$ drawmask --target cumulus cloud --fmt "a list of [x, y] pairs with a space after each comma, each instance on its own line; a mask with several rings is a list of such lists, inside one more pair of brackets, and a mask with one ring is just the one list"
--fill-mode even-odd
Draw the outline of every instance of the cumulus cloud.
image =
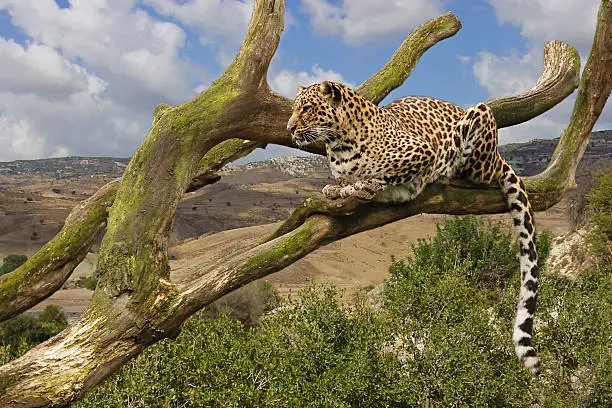
[[202, 42], [228, 41], [232, 43], [240, 43], [246, 30], [253, 8], [253, 0], [196, 0], [186, 1], [164, 0], [143, 0], [143, 3], [154, 8], [156, 12], [162, 15], [173, 18], [189, 26], [198, 28], [202, 35]]
[[490, 4], [494, 7], [498, 21], [502, 23], [511, 23], [521, 28], [521, 34], [536, 44], [541, 44], [549, 40], [556, 39], [567, 42], [579, 49], [583, 50], [589, 48], [592, 42], [597, 12], [600, 2], [599, 0], [489, 0]]
[[402, 0], [386, 1], [354, 0], [343, 0], [339, 5], [326, 0], [302, 0], [303, 9], [310, 17], [312, 27], [315, 34], [324, 35], [336, 35], [341, 37], [348, 43], [352, 45], [359, 45], [373, 39], [400, 32], [405, 34], [414, 27], [442, 13], [443, 0]]
[[314, 65], [311, 70], [311, 72], [304, 72], [306, 71], [297, 72], [289, 70], [283, 70], [274, 75], [271, 76], [269, 83], [272, 89], [284, 96], [290, 98], [294, 98], [296, 95], [298, 86], [306, 86], [326, 80], [343, 83], [351, 87], [355, 87], [352, 83], [347, 83], [341, 74], [332, 70], [325, 70], [318, 65]]
[[137, 0], [71, 0], [68, 8], [60, 8], [54, 0], [0, 0], [0, 11], [9, 15], [13, 25], [24, 32], [29, 38], [25, 45], [0, 37], [0, 146], [0, 160], [42, 157], [63, 154], [129, 156], [142, 140], [150, 123], [152, 110], [159, 103], [177, 104], [194, 95], [193, 84], [209, 82], [202, 67], [196, 66], [181, 54], [187, 35], [176, 23], [157, 20], [139, 7]]
[[253, 0], [192, 0], [188, 1], [172, 0], [143, 0], [143, 4], [150, 6], [159, 14], [173, 19], [178, 22], [194, 29], [199, 33], [201, 43], [205, 46], [209, 46], [216, 50], [216, 59], [222, 68], [226, 68], [231, 63], [246, 32], [253, 8]]
[[0, 69], [0, 89], [13, 92], [28, 92], [51, 93], [70, 91], [84, 91], [90, 88], [105, 87], [104, 82], [100, 79], [90, 75], [81, 67], [67, 61], [54, 49], [43, 44], [33, 43], [23, 47], [12, 40], [6, 40], [0, 37], [0, 61], [2, 61], [2, 69]]
[[541, 55], [537, 57], [531, 53], [525, 54], [520, 54], [515, 50], [511, 50], [508, 55], [503, 56], [499, 56], [486, 51], [481, 52], [473, 66], [473, 70], [479, 82], [490, 94], [495, 96], [513, 94], [525, 91], [533, 87], [539, 76], [538, 66], [543, 64], [537, 58], [542, 59]]
[[185, 34], [181, 28], [174, 24], [155, 20], [145, 12], [134, 7], [136, 0], [72, 0], [69, 8], [60, 8], [54, 0], [0, 0], [0, 9], [6, 8], [14, 24], [20, 28], [33, 40], [58, 50], [68, 60], [78, 60], [85, 66], [94, 71], [103, 78], [109, 78], [109, 87], [114, 87], [113, 77], [121, 77], [130, 81], [140, 94], [163, 96], [168, 102], [180, 102], [189, 91], [188, 79], [191, 68], [189, 62], [180, 58], [178, 54], [185, 41]]
[[[543, 68], [543, 48], [546, 41], [554, 39], [562, 40], [578, 49], [583, 65], [588, 57], [595, 29], [597, 12], [600, 1], [596, 0], [561, 0], [553, 2], [546, 0], [488, 0], [495, 10], [499, 23], [511, 23], [517, 25], [527, 40], [528, 50], [523, 54], [511, 49], [503, 55], [496, 55], [487, 51], [480, 52], [473, 65], [473, 71], [480, 85], [494, 97], [522, 92], [534, 86]], [[550, 111], [524, 124], [500, 130], [500, 143], [527, 141], [536, 138], [557, 138], [569, 120], [575, 99], [575, 94]], [[607, 106], [594, 129], [612, 128], [612, 108]]]

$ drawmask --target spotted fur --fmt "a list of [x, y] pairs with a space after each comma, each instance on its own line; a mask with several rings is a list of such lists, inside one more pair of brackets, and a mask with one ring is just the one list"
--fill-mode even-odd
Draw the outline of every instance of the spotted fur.
[[426, 185], [441, 177], [466, 177], [478, 183], [498, 182], [505, 196], [512, 215], [520, 246], [521, 285], [513, 332], [515, 352], [526, 368], [536, 375], [540, 369], [540, 363], [532, 344], [532, 330], [537, 297], [538, 275], [535, 229], [533, 213], [522, 181], [498, 151], [497, 126], [490, 108], [482, 103], [466, 110], [449, 102], [427, 97], [408, 97], [397, 100], [384, 107], [374, 105], [346, 86], [332, 82], [325, 82], [299, 89], [287, 127], [298, 147], [315, 142], [324, 142], [331, 170], [338, 184], [325, 186], [323, 193], [330, 199], [350, 196], [392, 202], [406, 202], [417, 196]]

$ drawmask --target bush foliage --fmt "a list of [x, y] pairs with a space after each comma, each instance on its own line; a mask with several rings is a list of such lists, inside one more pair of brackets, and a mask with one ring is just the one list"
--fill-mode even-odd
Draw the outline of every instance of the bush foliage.
[[[392, 262], [390, 279], [385, 283], [381, 309], [371, 309], [362, 298], [350, 303], [335, 288], [311, 286], [303, 290], [299, 300], [284, 304], [261, 318], [258, 325], [249, 327], [224, 313], [211, 320], [201, 313], [187, 321], [177, 340], [165, 340], [149, 348], [90, 394], [78, 407], [354, 407], [410, 407], [433, 406], [516, 407], [605, 406], [612, 398], [611, 329], [612, 295], [609, 265], [584, 273], [574, 281], [542, 273], [534, 342], [543, 361], [543, 375], [534, 379], [515, 358], [511, 341], [512, 324], [519, 283], [519, 271], [512, 236], [499, 225], [485, 225], [476, 217], [465, 217], [450, 221], [439, 229], [436, 238], [416, 242], [411, 258]], [[541, 259], [545, 258], [549, 239], [544, 233], [537, 240]]]
[[11, 272], [23, 264], [27, 261], [27, 256], [21, 255], [12, 254], [3, 258], [2, 263], [0, 266], [0, 275], [2, 275]]
[[592, 251], [596, 253], [601, 259], [603, 263], [612, 263], [612, 171], [601, 175], [597, 180], [598, 186], [592, 189], [590, 193], [587, 195], [588, 205], [593, 221], [594, 227], [589, 237], [589, 242]]
[[0, 364], [3, 364], [23, 354], [30, 348], [48, 339], [63, 330], [67, 325], [67, 321], [62, 311], [57, 306], [51, 305], [45, 308], [37, 317], [27, 314], [23, 314], [0, 324]]

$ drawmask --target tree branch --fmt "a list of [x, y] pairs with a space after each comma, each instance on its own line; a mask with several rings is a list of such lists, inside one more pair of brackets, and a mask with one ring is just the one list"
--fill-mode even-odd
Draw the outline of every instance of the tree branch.
[[592, 130], [604, 107], [611, 93], [612, 83], [612, 0], [602, 0], [598, 13], [597, 24], [592, 48], [584, 69], [573, 111], [568, 125], [564, 130], [550, 162], [548, 166], [542, 173], [527, 180], [526, 184], [536, 199], [543, 203], [558, 202], [566, 191], [575, 187], [575, 174], [576, 168], [586, 149]]
[[490, 99], [484, 102], [493, 110], [498, 128], [508, 127], [525, 122], [549, 110], [570, 95], [578, 86], [580, 78], [580, 58], [577, 51], [573, 47], [556, 40], [547, 42], [544, 48], [544, 69], [534, 87], [528, 91], [517, 95]]
[[113, 203], [119, 183], [118, 179], [107, 184], [99, 190], [91, 197], [77, 205], [67, 218], [61, 231], [24, 264], [10, 273], [0, 276], [0, 322], [4, 321], [21, 313], [43, 300], [60, 288], [75, 268], [84, 258], [95, 239], [104, 228], [106, 224], [107, 210]]
[[414, 29], [406, 38], [383, 68], [369, 78], [356, 88], [357, 92], [377, 105], [392, 91], [403, 84], [410, 75], [424, 52], [442, 40], [455, 35], [462, 27], [457, 17], [452, 12], [448, 12], [427, 22]]

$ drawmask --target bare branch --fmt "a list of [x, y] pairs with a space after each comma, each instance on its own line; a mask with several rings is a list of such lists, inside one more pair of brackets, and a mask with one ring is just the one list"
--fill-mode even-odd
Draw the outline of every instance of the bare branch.
[[529, 120], [545, 112], [555, 106], [567, 97], [577, 88], [580, 77], [580, 58], [575, 48], [556, 40], [547, 42], [544, 49], [544, 69], [533, 89], [517, 95], [490, 99], [485, 102], [493, 111], [499, 128], [512, 126]]
[[78, 205], [67, 218], [61, 231], [24, 264], [10, 273], [0, 276], [0, 321], [6, 320], [19, 314], [42, 301], [60, 288], [75, 268], [84, 258], [95, 239], [104, 228], [106, 224], [107, 210], [113, 203], [119, 183], [118, 179], [107, 184], [92, 196]]
[[402, 85], [412, 72], [424, 52], [442, 40], [455, 35], [461, 28], [461, 23], [453, 13], [449, 12], [429, 21], [414, 29], [406, 38], [383, 68], [356, 88], [357, 92], [377, 105], [393, 90]]
[[242, 45], [238, 54], [224, 75], [238, 79], [242, 87], [261, 87], [268, 88], [266, 77], [269, 64], [276, 51], [284, 26], [285, 0], [255, 0], [253, 16]]

